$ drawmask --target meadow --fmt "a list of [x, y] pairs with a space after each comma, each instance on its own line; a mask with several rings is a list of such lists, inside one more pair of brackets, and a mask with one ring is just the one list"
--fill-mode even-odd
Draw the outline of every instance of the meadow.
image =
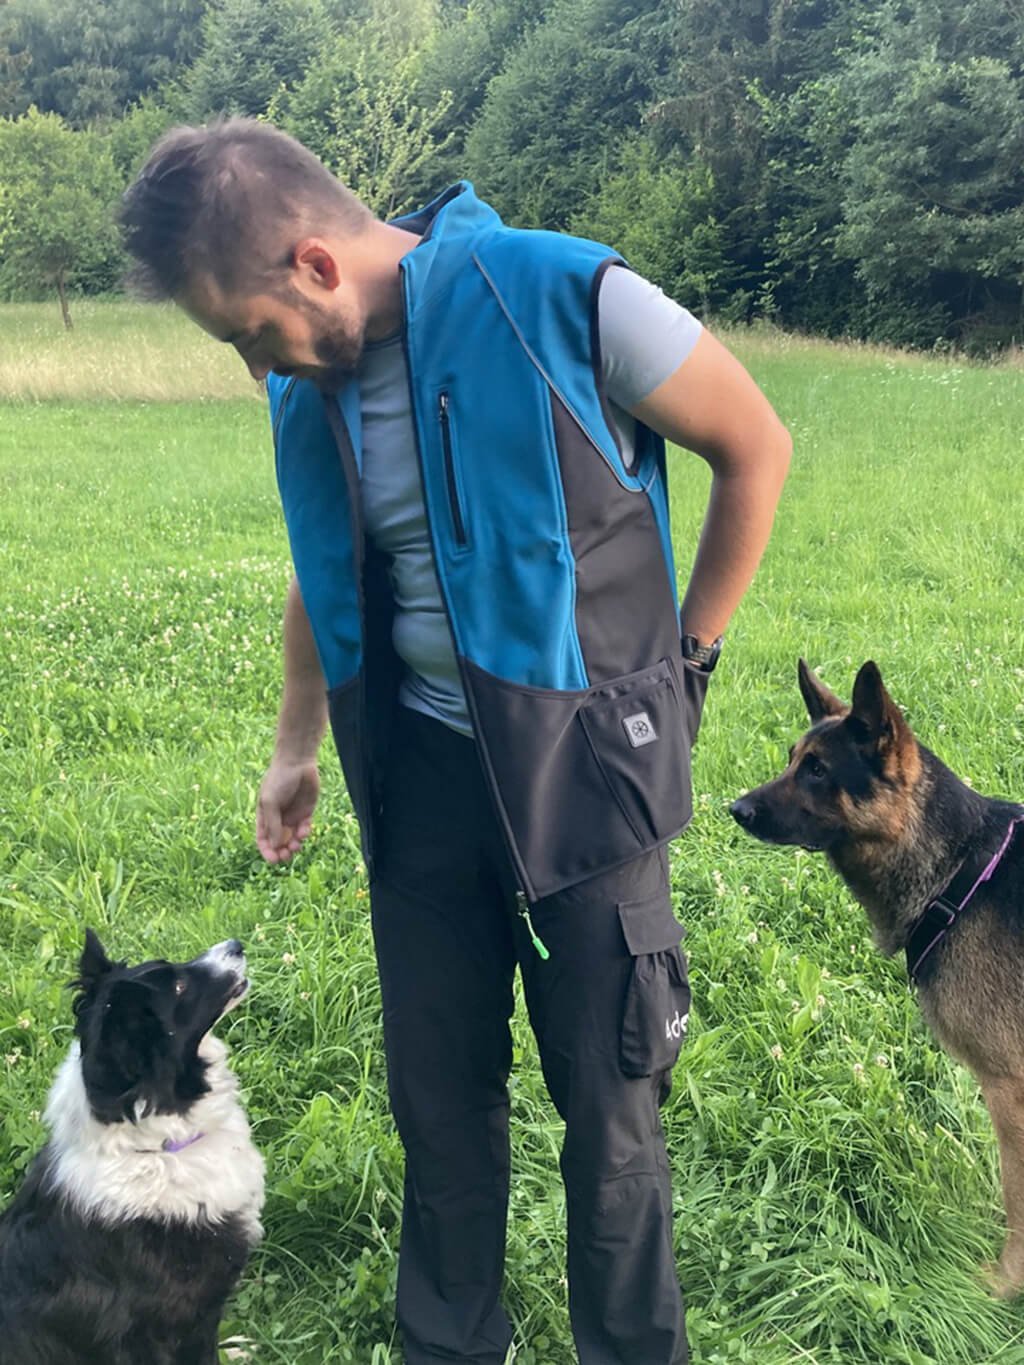
[[[387, 1111], [366, 885], [352, 813], [328, 745], [321, 754], [326, 789], [313, 838], [292, 866], [263, 866], [252, 839], [255, 794], [272, 744], [280, 677], [279, 619], [289, 571], [264, 404], [236, 357], [168, 310], [95, 303], [77, 309], [75, 332], [64, 336], [55, 304], [0, 307], [0, 1204], [8, 1198], [44, 1135], [39, 1110], [70, 1033], [68, 990], [86, 924], [94, 926], [116, 957], [187, 957], [230, 935], [246, 942], [254, 988], [224, 1028], [268, 1170], [267, 1235], [225, 1320], [223, 1359], [299, 1365], [398, 1365], [392, 1322], [401, 1177], [400, 1149]], [[777, 772], [806, 719], [795, 683], [799, 654], [845, 696], [861, 661], [873, 657], [923, 740], [981, 791], [1024, 799], [1021, 482], [1024, 371], [755, 333], [729, 337], [794, 433], [795, 455], [769, 554], [729, 633], [695, 753], [695, 821], [671, 851], [678, 912], [686, 925], [695, 1010], [664, 1118], [676, 1181], [678, 1251], [695, 1365], [1024, 1365], [1024, 1307], [992, 1301], [978, 1282], [977, 1264], [999, 1252], [1002, 1229], [995, 1144], [975, 1083], [928, 1039], [899, 960], [884, 961], [871, 945], [864, 916], [820, 858], [747, 841], [727, 815], [730, 800]], [[545, 1095], [522, 1005], [515, 1020], [514, 1165], [506, 1299], [517, 1328], [515, 1365], [572, 1365], [561, 1243], [560, 1125]], [[684, 451], [671, 456], [679, 576], [685, 579], [708, 487], [706, 467]]]

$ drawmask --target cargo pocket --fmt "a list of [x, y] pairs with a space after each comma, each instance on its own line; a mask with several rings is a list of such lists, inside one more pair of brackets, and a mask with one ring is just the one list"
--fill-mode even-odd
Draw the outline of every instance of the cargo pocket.
[[680, 946], [684, 930], [675, 917], [666, 891], [645, 900], [618, 904], [621, 927], [633, 964], [626, 994], [620, 1040], [620, 1066], [625, 1076], [643, 1077], [669, 1070], [676, 1063], [685, 1035], [691, 1000], [686, 960]]
[[595, 761], [640, 848], [647, 848], [676, 834], [681, 811], [688, 819], [691, 807], [688, 756], [673, 671], [667, 659], [652, 668], [620, 680], [614, 680], [592, 691], [578, 713]]

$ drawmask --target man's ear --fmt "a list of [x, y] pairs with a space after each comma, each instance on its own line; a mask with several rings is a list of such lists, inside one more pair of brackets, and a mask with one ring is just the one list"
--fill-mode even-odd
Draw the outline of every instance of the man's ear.
[[798, 681], [812, 724], [826, 717], [844, 714], [848, 709], [844, 703], [819, 680], [802, 657], [798, 662]]
[[336, 290], [340, 282], [340, 272], [335, 254], [321, 238], [309, 237], [298, 242], [292, 252], [292, 260], [294, 267], [315, 284], [330, 291]]

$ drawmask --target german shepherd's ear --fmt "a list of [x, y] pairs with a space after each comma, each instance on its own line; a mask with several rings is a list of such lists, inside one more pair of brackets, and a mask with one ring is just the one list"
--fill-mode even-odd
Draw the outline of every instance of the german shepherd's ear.
[[860, 741], [882, 749], [888, 748], [902, 738], [907, 728], [901, 713], [885, 689], [879, 669], [872, 660], [862, 665], [855, 680], [850, 718]]
[[820, 681], [802, 657], [798, 662], [798, 681], [812, 724], [826, 717], [844, 714], [848, 709], [845, 704]]

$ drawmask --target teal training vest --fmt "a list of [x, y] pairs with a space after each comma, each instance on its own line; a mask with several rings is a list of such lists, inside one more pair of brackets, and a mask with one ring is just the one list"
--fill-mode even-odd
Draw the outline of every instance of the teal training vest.
[[[557, 234], [509, 229], [464, 181], [398, 224], [423, 236], [401, 262], [405, 343], [420, 467], [434, 559], [483, 768], [523, 893], [532, 901], [635, 857], [680, 832], [691, 815], [689, 752], [698, 724], [707, 676], [682, 661], [662, 439], [638, 423], [634, 465], [626, 468], [602, 388], [596, 297], [603, 270], [621, 259], [597, 243]], [[359, 491], [361, 456], [359, 392], [355, 378], [335, 396], [324, 396], [311, 381], [268, 377], [280, 492], [300, 588], [326, 678], [332, 728], [371, 870], [381, 777], [401, 667], [390, 642], [393, 613], [386, 564], [363, 537]]]

